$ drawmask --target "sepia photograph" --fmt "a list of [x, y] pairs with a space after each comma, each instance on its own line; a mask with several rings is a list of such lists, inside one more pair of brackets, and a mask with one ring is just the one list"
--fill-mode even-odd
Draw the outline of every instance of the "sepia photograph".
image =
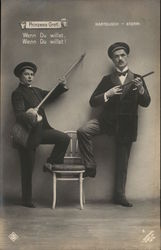
[[160, 12], [160, 0], [154, 0], [44, 0], [1, 0], [1, 162], [0, 183], [1, 189], [0, 250], [160, 250]]

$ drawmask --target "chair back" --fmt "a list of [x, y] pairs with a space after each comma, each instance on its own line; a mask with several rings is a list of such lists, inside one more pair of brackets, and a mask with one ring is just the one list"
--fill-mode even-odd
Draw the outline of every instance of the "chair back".
[[78, 145], [77, 133], [78, 132], [70, 130], [72, 131], [66, 131], [64, 132], [68, 134], [70, 138], [70, 142], [65, 155], [64, 160], [65, 163], [78, 164], [82, 164], [82, 160], [80, 154], [79, 148]]

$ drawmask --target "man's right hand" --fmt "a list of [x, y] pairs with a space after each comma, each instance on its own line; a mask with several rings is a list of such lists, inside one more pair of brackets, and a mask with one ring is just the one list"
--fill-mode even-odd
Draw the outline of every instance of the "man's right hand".
[[115, 95], [121, 95], [122, 93], [122, 87], [120, 86], [116, 86], [112, 88], [105, 92], [106, 98], [109, 98]]
[[37, 110], [38, 111], [35, 107], [35, 109], [33, 108], [31, 108], [27, 110], [26, 113], [28, 116], [29, 120], [32, 125], [33, 126], [34, 126], [39, 122], [42, 120], [42, 116], [38, 114]]

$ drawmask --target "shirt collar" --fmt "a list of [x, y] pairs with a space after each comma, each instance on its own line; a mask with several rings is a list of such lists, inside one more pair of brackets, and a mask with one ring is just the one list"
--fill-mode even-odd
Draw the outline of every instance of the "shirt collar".
[[20, 82], [20, 85], [27, 88], [30, 87], [32, 87], [31, 83], [30, 85], [25, 85], [24, 83]]
[[118, 68], [116, 68], [116, 71], [121, 72], [123, 72], [128, 71], [128, 66], [127, 66], [122, 70], [124, 71], [122, 71]]

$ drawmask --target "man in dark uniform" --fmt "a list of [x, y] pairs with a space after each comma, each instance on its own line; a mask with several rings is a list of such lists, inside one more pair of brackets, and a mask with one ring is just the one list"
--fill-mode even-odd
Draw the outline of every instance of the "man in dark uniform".
[[[125, 194], [125, 188], [127, 173], [128, 163], [132, 142], [136, 141], [137, 135], [138, 105], [146, 107], [150, 104], [150, 97], [144, 81], [139, 75], [133, 73], [129, 70], [127, 61], [130, 50], [129, 46], [126, 43], [118, 42], [111, 45], [108, 50], [108, 54], [115, 66], [115, 68], [112, 74], [104, 76], [102, 80], [90, 98], [90, 104], [92, 107], [103, 106], [103, 111], [100, 116], [96, 119], [91, 120], [84, 126], [77, 131], [80, 150], [86, 167], [86, 176], [95, 177], [96, 173], [96, 164], [94, 158], [93, 152], [92, 137], [104, 133], [115, 136], [117, 149], [116, 152], [116, 173], [115, 180], [114, 203], [129, 207], [133, 205], [127, 201]], [[129, 86], [123, 85], [131, 81], [135, 82]]]
[[[14, 73], [19, 79], [19, 85], [16, 89], [12, 94], [12, 103], [13, 107], [16, 117], [16, 121], [24, 127], [30, 131], [26, 146], [18, 145], [17, 146], [20, 158], [21, 166], [22, 197], [22, 205], [29, 207], [34, 207], [32, 200], [32, 176], [35, 158], [36, 149], [39, 144], [55, 144], [55, 145], [45, 165], [46, 166], [51, 168], [54, 163], [63, 163], [65, 153], [69, 143], [69, 136], [64, 133], [54, 129], [50, 126], [47, 120], [43, 107], [42, 107], [37, 111], [35, 108], [49, 92], [36, 87], [32, 87], [31, 84], [34, 78], [37, 69], [36, 65], [31, 62], [22, 62], [15, 67]], [[53, 91], [46, 102], [53, 101], [61, 94], [68, 90], [65, 84], [65, 79], [63, 79], [58, 85], [57, 91]]]

